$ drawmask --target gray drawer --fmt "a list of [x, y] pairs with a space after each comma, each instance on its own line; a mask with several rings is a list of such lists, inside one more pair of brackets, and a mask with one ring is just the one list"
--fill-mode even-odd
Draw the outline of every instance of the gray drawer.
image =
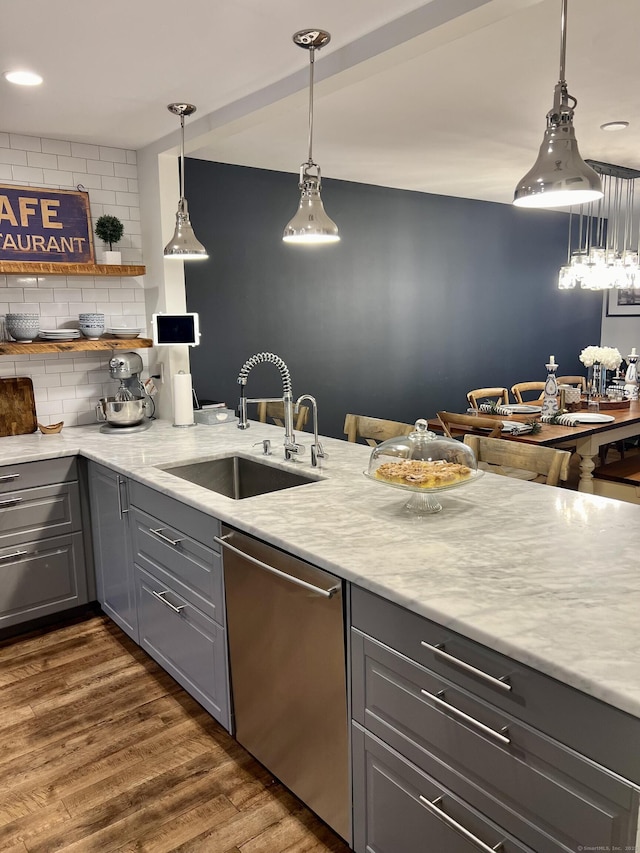
[[[446, 784], [455, 785], [465, 799], [536, 850], [544, 849], [543, 839], [552, 838], [558, 849], [578, 850], [580, 845], [604, 849], [623, 849], [635, 839], [635, 817], [629, 815], [634, 808], [637, 813], [637, 795], [630, 786], [509, 715], [358, 632], [352, 631], [353, 718], [420, 767]], [[464, 790], [460, 790], [456, 777], [465, 777]]]
[[75, 457], [69, 456], [47, 460], [11, 465], [0, 466], [0, 494], [9, 491], [13, 491], [56, 483], [77, 480], [76, 462]]
[[229, 730], [230, 720], [226, 639], [225, 631], [194, 607], [169, 585], [159, 583], [155, 577], [135, 566], [140, 645], [224, 726]]
[[220, 535], [221, 524], [218, 520], [198, 510], [133, 480], [129, 480], [130, 505], [140, 509], [157, 519], [161, 522], [183, 532], [192, 538], [216, 550], [220, 548], [213, 542], [213, 537]]
[[190, 602], [220, 624], [224, 625], [222, 562], [219, 554], [175, 527], [167, 524], [136, 508], [130, 510], [132, 526], [134, 561], [164, 582], [169, 582]]
[[502, 853], [566, 853], [566, 849], [550, 844], [533, 849], [512, 836], [501, 827], [479, 813], [454, 792], [409, 763], [374, 737], [353, 724], [352, 731], [354, 794], [354, 850], [358, 853], [476, 853], [480, 850], [498, 849]]
[[[352, 586], [351, 603], [352, 625], [358, 629], [474, 694], [636, 783], [640, 785], [640, 750], [628, 746], [640, 742], [640, 720], [439, 625], [423, 617], [356, 586]], [[443, 647], [446, 657], [432, 649], [437, 645]], [[506, 680], [508, 689], [500, 685], [501, 678]], [[469, 666], [481, 671], [475, 675]]]
[[0, 498], [0, 545], [6, 546], [81, 530], [81, 518], [78, 483], [70, 482], [4, 493]]
[[88, 602], [82, 533], [74, 533], [53, 538], [0, 549], [0, 628], [9, 627], [39, 617], [56, 613]]

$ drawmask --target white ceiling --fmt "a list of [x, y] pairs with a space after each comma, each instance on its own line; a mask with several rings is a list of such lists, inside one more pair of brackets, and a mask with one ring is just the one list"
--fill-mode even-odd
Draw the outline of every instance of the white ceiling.
[[[199, 112], [187, 122], [187, 149], [191, 156], [296, 173], [307, 152], [308, 54], [295, 46], [290, 37], [296, 29], [317, 25], [332, 32], [332, 43], [317, 54], [314, 154], [326, 177], [509, 203], [516, 182], [535, 160], [558, 75], [560, 0], [394, 0], [392, 13], [388, 0], [278, 0], [189, 0], [181, 5], [165, 0], [113, 0], [98, 13], [84, 0], [8, 0], [3, 6], [0, 40], [0, 70], [26, 65], [44, 75], [45, 85], [31, 90], [0, 81], [0, 130], [136, 149], [151, 145], [161, 150], [176, 144], [178, 120], [165, 109], [169, 101], [195, 102]], [[582, 156], [640, 168], [640, 53], [637, 48], [640, 14], [639, 0], [569, 0], [567, 74], [570, 93], [577, 97], [576, 130]], [[618, 119], [630, 121], [630, 129], [616, 134], [600, 131], [600, 123]]]

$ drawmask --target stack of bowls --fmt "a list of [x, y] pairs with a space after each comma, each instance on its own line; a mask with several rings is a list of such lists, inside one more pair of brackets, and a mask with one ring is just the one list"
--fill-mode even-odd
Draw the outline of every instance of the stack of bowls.
[[83, 313], [79, 315], [79, 328], [83, 335], [90, 340], [98, 340], [105, 331], [105, 315], [102, 313]]
[[40, 323], [40, 315], [33, 313], [8, 313], [5, 320], [6, 332], [17, 341], [27, 343], [32, 342], [38, 335]]

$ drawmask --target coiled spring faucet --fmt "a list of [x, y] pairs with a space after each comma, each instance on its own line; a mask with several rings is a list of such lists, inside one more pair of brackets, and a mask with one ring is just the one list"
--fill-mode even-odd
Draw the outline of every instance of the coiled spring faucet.
[[[247, 418], [247, 403], [274, 402], [282, 402], [284, 410], [284, 422], [285, 430], [284, 445], [285, 459], [293, 459], [304, 451], [304, 447], [296, 443], [293, 428], [293, 403], [291, 378], [289, 370], [283, 359], [273, 353], [263, 352], [250, 357], [243, 365], [236, 380], [241, 385], [238, 418], [238, 429], [248, 429], [250, 425]], [[247, 398], [245, 392], [248, 376], [251, 370], [260, 363], [273, 363], [279, 371], [282, 379], [283, 393], [282, 398]]]

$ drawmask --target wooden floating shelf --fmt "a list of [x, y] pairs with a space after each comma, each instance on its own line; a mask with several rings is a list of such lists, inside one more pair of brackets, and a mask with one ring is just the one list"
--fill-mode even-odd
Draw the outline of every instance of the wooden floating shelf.
[[30, 343], [10, 342], [0, 342], [0, 355], [17, 355], [60, 352], [114, 350], [149, 348], [153, 346], [153, 340], [145, 338], [127, 338], [105, 337], [98, 340], [78, 340], [63, 342], [38, 341], [37, 339]]
[[24, 262], [0, 261], [0, 274], [22, 275], [83, 276], [115, 276], [124, 277], [141, 276], [145, 274], [147, 268], [142, 265], [117, 265], [95, 264]]

